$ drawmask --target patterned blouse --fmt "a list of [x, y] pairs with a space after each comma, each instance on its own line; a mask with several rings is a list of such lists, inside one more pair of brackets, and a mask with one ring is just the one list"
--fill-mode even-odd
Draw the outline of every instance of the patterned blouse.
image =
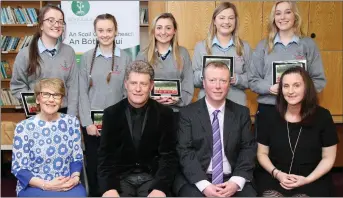
[[81, 172], [82, 168], [83, 153], [81, 146], [81, 137], [79, 120], [74, 116], [61, 113], [59, 119], [55, 121], [49, 122], [41, 120], [37, 116], [33, 116], [17, 124], [15, 131], [13, 142], [12, 163], [12, 167], [11, 171], [18, 180], [16, 190], [18, 194], [22, 189], [27, 188], [32, 177], [37, 177], [49, 181], [60, 176], [69, 176], [74, 172]]

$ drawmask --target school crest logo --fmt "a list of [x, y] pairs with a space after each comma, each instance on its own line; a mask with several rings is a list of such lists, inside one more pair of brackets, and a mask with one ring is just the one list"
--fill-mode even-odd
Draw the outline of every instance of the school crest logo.
[[119, 69], [119, 65], [117, 65], [116, 64], [115, 69], [116, 70], [112, 71], [112, 74], [117, 74], [118, 76], [121, 72]]
[[78, 16], [82, 16], [86, 15], [89, 11], [90, 9], [90, 5], [88, 1], [73, 1], [71, 5], [72, 12], [76, 15]]
[[62, 70], [67, 71], [70, 69], [70, 65], [69, 67], [66, 60], [64, 60], [63, 64], [61, 66]]
[[300, 60], [305, 59], [303, 52], [299, 51], [296, 51], [296, 55], [295, 53], [294, 57], [296, 60]]

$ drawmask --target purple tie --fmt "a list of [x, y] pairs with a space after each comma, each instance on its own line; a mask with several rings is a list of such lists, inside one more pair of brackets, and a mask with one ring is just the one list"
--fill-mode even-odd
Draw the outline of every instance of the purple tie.
[[214, 118], [213, 119], [212, 125], [213, 137], [213, 148], [212, 167], [212, 184], [218, 184], [223, 183], [223, 168], [222, 149], [220, 132], [219, 121], [217, 116], [220, 111], [221, 110], [215, 110], [213, 113]]

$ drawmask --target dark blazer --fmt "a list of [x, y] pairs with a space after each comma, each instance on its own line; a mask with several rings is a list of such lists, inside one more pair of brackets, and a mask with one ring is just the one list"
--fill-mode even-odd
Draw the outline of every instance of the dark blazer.
[[[212, 128], [210, 118], [204, 97], [196, 102], [180, 110], [180, 120], [178, 132], [178, 136], [177, 151], [179, 156], [181, 168], [181, 173], [176, 176], [173, 191], [177, 194], [182, 186], [187, 183], [194, 184], [202, 180], [208, 180], [206, 173], [211, 160], [213, 148], [213, 143]], [[251, 182], [253, 175], [253, 170], [255, 165], [256, 151], [257, 148], [255, 139], [251, 131], [251, 122], [248, 108], [235, 103], [229, 100], [226, 100], [224, 119], [223, 135], [224, 151], [232, 168], [232, 176], [240, 176]]]
[[120, 194], [120, 180], [131, 172], [134, 168], [141, 168], [153, 175], [154, 180], [149, 190], [157, 189], [165, 193], [170, 192], [171, 186], [175, 176], [176, 170], [178, 165], [177, 156], [175, 148], [176, 144], [176, 131], [173, 120], [174, 118], [172, 109], [162, 105], [151, 99], [148, 100], [148, 106], [143, 126], [139, 149], [135, 149], [132, 139], [131, 131], [132, 127], [131, 119], [128, 107], [129, 104], [126, 98], [116, 104], [105, 109], [103, 117], [103, 125], [98, 153], [98, 181], [101, 194], [111, 189], [116, 189]]

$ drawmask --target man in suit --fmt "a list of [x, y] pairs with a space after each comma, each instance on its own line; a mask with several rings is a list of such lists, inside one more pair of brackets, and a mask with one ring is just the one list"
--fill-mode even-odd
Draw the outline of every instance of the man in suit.
[[183, 197], [202, 196], [211, 197], [248, 196], [256, 196], [256, 192], [251, 185], [256, 154], [256, 143], [250, 129], [251, 125], [249, 109], [226, 99], [230, 84], [230, 72], [227, 66], [221, 62], [211, 62], [205, 67], [204, 72], [203, 86], [205, 91], [205, 97], [190, 105], [180, 110], [180, 120], [178, 134], [177, 153], [178, 151], [181, 168], [181, 173], [176, 176], [174, 186], [174, 192], [178, 195]]
[[147, 63], [143, 61], [135, 61], [126, 67], [124, 84], [127, 91], [127, 97], [116, 104], [105, 109], [103, 117], [103, 126], [101, 134], [100, 146], [98, 152], [98, 169], [99, 187], [103, 197], [115, 197], [122, 196], [129, 197], [136, 196], [165, 197], [170, 191], [172, 182], [173, 182], [178, 164], [176, 150], [176, 130], [173, 124], [173, 112], [171, 108], [164, 106], [148, 97], [153, 87], [154, 69]]

